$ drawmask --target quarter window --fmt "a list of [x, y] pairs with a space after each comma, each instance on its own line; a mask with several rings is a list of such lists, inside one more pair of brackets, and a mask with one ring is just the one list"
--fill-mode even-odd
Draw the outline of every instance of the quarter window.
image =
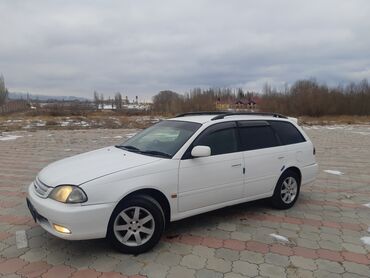
[[299, 131], [292, 124], [288, 122], [278, 121], [269, 121], [270, 124], [275, 131], [278, 135], [283, 145], [286, 145], [299, 143], [307, 141], [305, 139]]
[[241, 127], [239, 128], [240, 132], [242, 150], [245, 151], [259, 149], [274, 147], [279, 145], [279, 142], [278, 142], [274, 132], [269, 125], [264, 125], [260, 126], [253, 126]]

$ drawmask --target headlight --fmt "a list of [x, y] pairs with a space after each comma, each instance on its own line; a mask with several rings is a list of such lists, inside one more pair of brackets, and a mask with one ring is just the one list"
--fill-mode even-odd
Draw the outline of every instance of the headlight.
[[48, 197], [57, 201], [64, 203], [80, 203], [85, 202], [87, 201], [87, 197], [84, 191], [80, 188], [76, 186], [67, 185], [63, 185], [57, 187], [52, 190]]

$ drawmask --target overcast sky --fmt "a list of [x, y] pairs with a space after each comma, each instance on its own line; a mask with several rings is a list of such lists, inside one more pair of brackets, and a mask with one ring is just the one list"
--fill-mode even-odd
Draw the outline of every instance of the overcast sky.
[[148, 1], [86, 1], [82, 0], [60, 1], [32, 1], [0, 0], [0, 70], [10, 91], [19, 91], [42, 94], [83, 96], [91, 98], [94, 90], [109, 96], [118, 91], [125, 95], [149, 98], [160, 90], [171, 89], [182, 93], [194, 87], [239, 87], [258, 90], [267, 82], [278, 87], [286, 83], [290, 84], [298, 79], [314, 77], [330, 85], [341, 84], [370, 77], [370, 0], [297, 0], [285, 1], [273, 0], [237, 1], [229, 0], [219, 1], [215, 0], [177, 1], [172, 0]]

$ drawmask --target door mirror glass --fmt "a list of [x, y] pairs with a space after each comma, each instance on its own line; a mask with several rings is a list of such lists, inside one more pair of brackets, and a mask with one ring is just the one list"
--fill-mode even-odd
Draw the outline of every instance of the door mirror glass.
[[197, 145], [199, 146], [196, 146], [192, 149], [191, 154], [194, 157], [206, 157], [211, 155], [211, 148], [207, 146]]

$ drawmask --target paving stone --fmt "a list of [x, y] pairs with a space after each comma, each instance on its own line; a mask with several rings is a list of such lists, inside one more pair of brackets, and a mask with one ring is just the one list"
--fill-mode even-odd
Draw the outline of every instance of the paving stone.
[[21, 269], [17, 271], [17, 273], [28, 278], [35, 278], [39, 277], [44, 273], [48, 271], [52, 266], [44, 262], [32, 262], [28, 264]]
[[215, 258], [209, 258], [207, 261], [206, 267], [209, 269], [214, 270], [218, 272], [225, 273], [230, 271], [232, 263], [223, 259]]
[[340, 243], [330, 241], [326, 240], [322, 240], [317, 243], [319, 244], [321, 248], [335, 251], [341, 251], [342, 249], [342, 244]]
[[171, 252], [162, 252], [158, 254], [155, 260], [157, 263], [162, 264], [168, 266], [173, 266], [178, 265], [181, 260], [181, 256], [173, 253]]
[[[101, 274], [102, 275], [98, 277], [100, 278], [127, 278], [127, 276], [116, 272], [105, 272]], [[135, 275], [130, 277], [133, 278], [136, 276], [136, 277], [140, 277], [142, 275], [138, 276], [140, 275]], [[85, 277], [88, 278], [90, 277]]]
[[234, 261], [233, 264], [233, 269], [232, 267], [233, 272], [239, 273], [244, 275], [246, 276], [253, 277], [258, 275], [258, 269], [257, 265], [253, 264], [243, 261]]
[[227, 249], [223, 248], [218, 248], [215, 253], [215, 257], [224, 259], [228, 261], [232, 261], [240, 259], [239, 258], [239, 252], [237, 251]]
[[0, 274], [11, 274], [16, 272], [23, 268], [26, 264], [27, 266], [27, 262], [18, 258], [14, 258], [6, 260], [0, 262]]
[[166, 277], [169, 267], [161, 264], [155, 263], [150, 263], [144, 266], [144, 267], [140, 272], [140, 273], [149, 277], [157, 278], [161, 278]]
[[287, 277], [292, 278], [313, 278], [313, 272], [311, 271], [301, 269], [293, 267], [287, 267], [286, 269]]
[[70, 277], [72, 273], [76, 271], [76, 270], [67, 266], [60, 265], [62, 266], [55, 266], [51, 268], [45, 273], [41, 276], [44, 278], [61, 278]]
[[247, 251], [241, 251], [240, 254], [240, 260], [247, 261], [251, 263], [260, 264], [264, 262], [264, 258], [262, 254], [245, 250]]
[[196, 269], [200, 269], [204, 267], [206, 262], [206, 259], [199, 256], [194, 255], [190, 254], [191, 255], [185, 255], [182, 259], [180, 263], [180, 264], [189, 268]]
[[272, 264], [280, 266], [286, 266], [290, 265], [289, 257], [277, 254], [267, 253], [264, 258], [266, 263]]
[[234, 273], [230, 272], [232, 273], [228, 273], [224, 275], [224, 278], [244, 278], [245, 276], [240, 274]]
[[343, 243], [342, 246], [345, 250], [355, 253], [366, 254], [369, 252], [362, 247], [362, 246], [350, 243]]
[[225, 276], [222, 273], [206, 269], [202, 269], [196, 272], [196, 277], [199, 278], [222, 278]]
[[26, 260], [24, 261], [34, 262], [43, 260], [46, 258], [47, 254], [46, 250], [42, 248], [32, 248], [23, 254], [20, 258]]
[[194, 246], [192, 252], [195, 255], [197, 255], [204, 258], [210, 258], [214, 257], [215, 253], [215, 249], [206, 247], [204, 246]]
[[172, 267], [168, 273], [167, 277], [165, 278], [191, 278], [195, 277], [195, 270], [186, 268], [187, 267], [176, 266], [174, 267]]
[[369, 277], [370, 275], [370, 266], [368, 266], [361, 264], [356, 264], [358, 263], [344, 261], [343, 264], [343, 266], [347, 272], [354, 273], [354, 274], [363, 275]]
[[337, 273], [339, 274], [344, 272], [344, 269], [339, 263], [326, 260], [318, 259], [314, 261], [315, 262], [319, 270], [324, 270], [333, 273]]
[[284, 268], [269, 264], [264, 263], [264, 264], [259, 265], [260, 275], [268, 277], [286, 277], [286, 272], [285, 274]]
[[73, 273], [71, 277], [72, 278], [97, 278], [101, 276], [101, 273], [94, 270], [88, 269], [82, 269], [84, 270], [79, 270]]
[[316, 249], [320, 248], [320, 247], [316, 241], [302, 238], [297, 238], [299, 239], [296, 239], [297, 246], [305, 247], [307, 248]]
[[192, 251], [192, 246], [180, 243], [172, 243], [171, 246], [171, 253], [175, 253], [179, 255], [186, 255], [191, 253]]
[[292, 256], [291, 255], [290, 260], [292, 264], [293, 265], [299, 268], [302, 268], [308, 270], [316, 270], [317, 268], [317, 267], [314, 260], [306, 258], [296, 256]]
[[239, 240], [242, 241], [247, 241], [252, 239], [252, 238], [251, 234], [248, 233], [235, 231], [230, 234], [230, 238], [233, 239]]
[[127, 259], [121, 260], [113, 270], [116, 272], [119, 272], [126, 275], [134, 275], [139, 273], [143, 267], [144, 265], [143, 263], [135, 261], [135, 260], [128, 258]]
[[220, 229], [226, 231], [227, 231], [231, 232], [236, 231], [236, 225], [228, 222], [221, 222], [220, 224], [219, 222], [218, 229]]
[[117, 258], [110, 257], [106, 255], [101, 255], [97, 257], [90, 266], [92, 268], [100, 272], [108, 272], [113, 270], [117, 266], [120, 261], [121, 260], [115, 259]]
[[341, 278], [341, 275], [339, 274], [329, 272], [325, 270], [317, 270], [315, 271], [314, 272], [314, 277], [319, 278]]
[[368, 276], [365, 276], [352, 273], [344, 273], [343, 276], [343, 278], [368, 278]]

